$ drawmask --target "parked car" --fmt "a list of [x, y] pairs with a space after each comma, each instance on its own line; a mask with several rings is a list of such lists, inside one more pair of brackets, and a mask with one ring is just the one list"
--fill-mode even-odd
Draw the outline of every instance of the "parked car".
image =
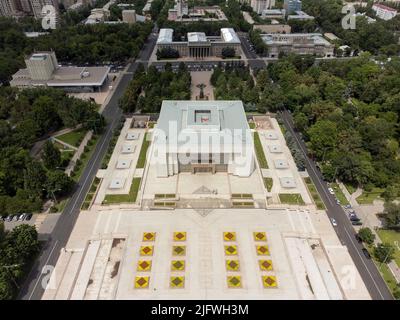
[[335, 194], [333, 189], [329, 187], [328, 190], [330, 194], [334, 195]]
[[[347, 209], [351, 209], [352, 208], [350, 204], [346, 205], [344, 205], [344, 208]], [[353, 209], [353, 211], [354, 211], [354, 210]]]
[[355, 239], [360, 243], [362, 243], [362, 241], [361, 237], [357, 234], [355, 234]]
[[13, 217], [13, 215], [8, 215], [5, 220], [6, 221], [12, 221]]
[[366, 248], [363, 248], [362, 251], [365, 256], [367, 259], [371, 259], [371, 256]]
[[331, 222], [334, 227], [338, 226], [337, 225], [337, 223], [335, 219], [333, 218], [331, 218]]
[[22, 214], [18, 217], [19, 222], [20, 221], [26, 220], [25, 219], [27, 214], [26, 213], [24, 213]]
[[353, 224], [351, 225], [358, 226], [362, 225], [362, 222], [360, 221], [352, 221], [351, 223]]
[[340, 204], [341, 203], [339, 199], [336, 199], [336, 202], [339, 206]]
[[356, 222], [362, 220], [356, 216], [352, 216], [351, 218], [350, 216], [350, 219], [353, 223], [353, 221]]
[[11, 221], [18, 221], [18, 217], [20, 217], [18, 215], [14, 215]]
[[27, 221], [31, 220], [32, 216], [32, 214], [30, 213], [28, 214], [27, 215], [25, 219]]

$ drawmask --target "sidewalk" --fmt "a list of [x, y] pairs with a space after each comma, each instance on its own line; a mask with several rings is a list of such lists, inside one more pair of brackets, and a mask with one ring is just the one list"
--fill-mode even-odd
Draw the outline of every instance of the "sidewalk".
[[69, 177], [75, 166], [78, 159], [80, 159], [81, 156], [84, 151], [84, 149], [86, 146], [88, 142], [92, 137], [93, 133], [92, 131], [88, 131], [82, 141], [76, 152], [75, 152], [66, 169], [65, 168], [65, 172]]
[[345, 196], [347, 200], [348, 200], [352, 207], [358, 207], [359, 205], [355, 198], [359, 197], [362, 193], [362, 189], [361, 188], [357, 188], [357, 190], [352, 194], [350, 194], [345, 186], [342, 182], [336, 181], [337, 182], [339, 187]]

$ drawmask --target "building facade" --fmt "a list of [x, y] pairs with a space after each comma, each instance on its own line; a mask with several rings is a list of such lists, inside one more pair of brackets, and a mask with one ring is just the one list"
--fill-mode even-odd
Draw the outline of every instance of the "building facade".
[[283, 34], [272, 33], [270, 34], [263, 34], [261, 35], [264, 42], [268, 48], [268, 56], [271, 58], [278, 58], [280, 53], [288, 54], [289, 53], [293, 53], [303, 55], [308, 54], [320, 57], [330, 58], [334, 56], [334, 45], [325, 39], [322, 34], [314, 33], [305, 33]]
[[297, 11], [301, 11], [302, 9], [302, 4], [301, 0], [285, 0], [283, 6], [286, 11], [287, 14], [291, 14]]
[[196, 59], [200, 59], [211, 56], [221, 56], [223, 48], [234, 48], [236, 56], [240, 54], [240, 49], [241, 43], [235, 31], [231, 28], [222, 28], [220, 36], [206, 36], [205, 33], [199, 32], [191, 32], [187, 34], [187, 41], [173, 41], [173, 29], [161, 29], [159, 35], [157, 42], [157, 48], [158, 50], [170, 48], [178, 51], [180, 57], [191, 57]]
[[109, 67], [65, 67], [59, 66], [54, 52], [39, 52], [31, 55], [25, 59], [26, 68], [21, 70], [14, 74], [10, 82], [10, 86], [22, 89], [36, 87], [51, 87], [60, 88], [66, 91], [73, 92], [88, 92], [101, 91], [106, 85], [109, 71]]
[[150, 165], [155, 165], [158, 177], [168, 177], [182, 172], [201, 173], [208, 173], [225, 172], [238, 176], [250, 176], [255, 167], [255, 161], [253, 139], [247, 121], [242, 101], [163, 101], [156, 129], [154, 131], [154, 141]]
[[15, 0], [3, 0], [1, 1], [0, 2], [0, 15], [8, 17], [13, 16], [15, 15], [17, 11], [16, 4]]
[[386, 6], [379, 3], [372, 5], [372, 8], [377, 16], [378, 17], [381, 19], [386, 20], [390, 20], [397, 15], [397, 11], [394, 9]]
[[257, 13], [257, 14], [261, 14], [263, 10], [272, 9], [275, 5], [275, 0], [251, 0], [250, 4], [253, 9], [253, 11]]

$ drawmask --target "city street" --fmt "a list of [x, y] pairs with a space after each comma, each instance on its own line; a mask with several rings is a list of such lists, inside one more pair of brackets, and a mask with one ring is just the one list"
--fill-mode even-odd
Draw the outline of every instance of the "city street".
[[307, 150], [305, 144], [298, 133], [294, 129], [293, 122], [290, 113], [286, 110], [281, 113], [286, 127], [292, 134], [300, 148], [305, 158], [307, 170], [323, 201], [326, 207], [326, 211], [329, 218], [334, 218], [338, 224], [334, 228], [340, 240], [347, 248], [371, 296], [375, 300], [392, 300], [393, 298], [377, 268], [372, 260], [366, 258], [362, 252], [363, 245], [358, 242], [355, 238], [355, 231], [341, 205], [337, 205], [334, 195], [329, 193], [327, 184], [324, 181], [322, 175], [314, 163], [307, 155]]
[[127, 86], [133, 77], [139, 63], [143, 63], [146, 66], [150, 55], [156, 42], [157, 36], [155, 35], [156, 29], [154, 29], [147, 41], [136, 62], [132, 63], [128, 68], [128, 72], [124, 74], [115, 88], [111, 98], [104, 110], [103, 114], [107, 121], [107, 125], [103, 134], [100, 138], [96, 146], [95, 150], [84, 171], [79, 181], [75, 192], [69, 200], [52, 233], [42, 249], [41, 253], [28, 276], [19, 294], [19, 299], [28, 300], [37, 300], [41, 299], [44, 289], [45, 280], [49, 280], [50, 268], [45, 266], [55, 266], [61, 250], [65, 247], [79, 214], [82, 203], [101, 164], [103, 157], [107, 151], [108, 146], [113, 134], [114, 128], [118, 125], [122, 112], [118, 107], [118, 100], [123, 94]]

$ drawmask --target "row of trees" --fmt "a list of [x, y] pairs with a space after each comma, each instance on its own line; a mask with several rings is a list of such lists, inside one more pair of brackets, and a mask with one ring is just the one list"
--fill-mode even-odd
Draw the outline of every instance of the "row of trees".
[[267, 69], [257, 73], [257, 85], [260, 95], [258, 107], [259, 112], [276, 111], [284, 107], [293, 111], [296, 128], [303, 133], [312, 156], [321, 163], [321, 167], [326, 178], [331, 180], [337, 178], [348, 183], [361, 186], [367, 189], [376, 186], [384, 188], [390, 187], [398, 193], [400, 181], [400, 169], [398, 131], [400, 108], [400, 61], [397, 57], [382, 63], [373, 60], [369, 54], [364, 54], [358, 58], [347, 61], [325, 61], [315, 65], [313, 56], [289, 56], [269, 65]]
[[0, 89], [0, 147], [2, 151], [0, 155], [0, 215], [4, 215], [25, 212], [39, 211], [44, 199], [67, 194], [73, 188], [73, 182], [61, 169], [62, 164], [60, 152], [51, 142], [47, 142], [44, 146], [42, 154], [42, 161], [32, 158], [29, 153], [30, 149], [37, 140], [46, 138], [49, 133], [64, 127], [75, 127], [80, 125], [87, 130], [101, 130], [105, 123], [104, 119], [97, 111], [98, 106], [94, 103], [69, 97], [62, 91], [51, 89], [32, 89], [20, 91], [14, 88], [4, 87]]
[[30, 265], [40, 249], [38, 239], [38, 235], [35, 227], [24, 224], [16, 227], [11, 231], [5, 231], [3, 222], [0, 222], [0, 300], [10, 300], [16, 297], [18, 285], [23, 279], [26, 274], [29, 270]]
[[58, 60], [62, 62], [71, 62], [79, 65], [88, 64], [92, 65], [95, 64], [122, 63], [138, 54], [152, 28], [152, 22], [138, 23], [132, 25], [120, 24], [111, 24], [77, 25], [60, 27], [55, 30], [50, 30], [50, 34], [41, 36], [36, 38], [27, 38], [23, 32], [23, 26], [11, 19], [5, 18], [0, 18], [0, 58], [0, 83], [6, 83], [11, 79], [11, 75], [16, 72], [19, 68], [24, 67], [24, 56], [33, 52], [41, 50], [47, 51], [53, 49], [55, 50]]
[[255, 86], [253, 78], [248, 67], [232, 67], [228, 66], [226, 67], [218, 66], [214, 71], [211, 77], [211, 83], [214, 87], [214, 96], [219, 100], [242, 100], [244, 104], [246, 111], [253, 111], [259, 100], [259, 95], [258, 90]]
[[119, 102], [120, 106], [124, 112], [132, 112], [139, 110], [144, 113], [150, 113], [159, 112], [162, 101], [167, 99], [178, 100], [190, 100], [190, 95], [191, 77], [184, 63], [180, 63], [178, 70], [174, 72], [170, 63], [166, 63], [164, 71], [158, 71], [155, 66], [150, 66], [145, 72], [143, 65], [140, 65], [136, 71], [134, 79], [131, 81]]

